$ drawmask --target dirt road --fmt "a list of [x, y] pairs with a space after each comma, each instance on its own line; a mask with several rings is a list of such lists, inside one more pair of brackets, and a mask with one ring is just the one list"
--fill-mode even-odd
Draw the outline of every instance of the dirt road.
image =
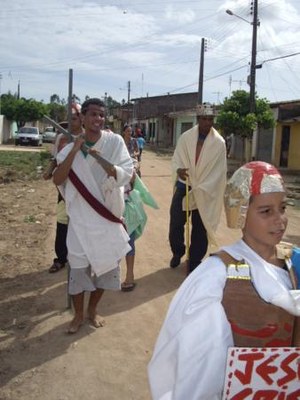
[[[30, 400], [34, 399], [53, 400], [150, 400], [146, 369], [156, 337], [170, 301], [176, 289], [184, 279], [184, 266], [173, 270], [168, 267], [170, 256], [168, 241], [168, 215], [172, 189], [170, 170], [170, 160], [168, 156], [159, 156], [146, 150], [143, 154], [142, 171], [144, 181], [160, 206], [159, 211], [147, 208], [148, 222], [144, 235], [136, 242], [137, 253], [135, 271], [137, 286], [132, 293], [106, 292], [99, 310], [106, 319], [106, 326], [97, 330], [86, 323], [76, 335], [67, 335], [65, 331], [71, 317], [70, 310], [66, 310], [66, 269], [52, 275], [47, 272], [54, 256], [53, 249], [55, 222], [56, 189], [51, 182], [40, 181], [28, 183], [18, 182], [0, 186], [0, 282], [1, 286], [0, 303], [0, 400]], [[285, 239], [300, 245], [299, 236], [300, 211], [290, 207], [288, 211], [291, 219]], [[229, 243], [239, 237], [239, 232], [232, 232], [226, 228], [223, 220], [217, 235], [221, 244]]]

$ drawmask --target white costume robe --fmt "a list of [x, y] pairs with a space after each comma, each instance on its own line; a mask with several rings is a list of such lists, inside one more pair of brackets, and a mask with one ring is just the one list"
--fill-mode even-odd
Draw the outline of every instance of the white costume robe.
[[[223, 204], [223, 196], [226, 184], [227, 165], [225, 139], [212, 127], [204, 142], [198, 159], [196, 163], [196, 149], [199, 133], [197, 125], [180, 135], [172, 160], [172, 167], [174, 177], [178, 168], [188, 168], [189, 179], [189, 183], [192, 189], [189, 194], [189, 210], [198, 209], [208, 235], [209, 244], [216, 244], [215, 235], [214, 235], [220, 220]], [[183, 202], [183, 209], [185, 209], [186, 202], [184, 197]]]
[[[228, 347], [233, 346], [233, 341], [230, 324], [227, 320], [222, 304], [223, 292], [227, 277], [226, 267], [218, 256], [211, 256], [199, 265], [182, 284], [171, 303], [166, 317], [157, 340], [152, 358], [148, 368], [149, 379], [153, 400], [220, 400], [222, 396]], [[243, 259], [250, 267], [252, 281], [261, 298], [284, 309], [293, 315], [300, 316], [300, 296], [296, 301], [290, 293], [291, 285], [288, 273], [284, 270], [268, 263], [260, 257], [241, 240], [235, 244], [222, 249], [239, 261]]]
[[[101, 275], [117, 267], [119, 261], [131, 248], [128, 243], [129, 237], [121, 223], [112, 222], [101, 216], [90, 206], [77, 190], [68, 178], [60, 188], [66, 202], [66, 207], [69, 218], [69, 224], [67, 237], [68, 255], [71, 268], [82, 268], [88, 265], [81, 265], [80, 257], [84, 255], [96, 275]], [[116, 134], [102, 131], [100, 138], [92, 148], [99, 152], [101, 156], [114, 165], [116, 169], [117, 179], [108, 176], [96, 159], [89, 155], [85, 157], [80, 150], [76, 155], [71, 167], [90, 192], [94, 196], [114, 214], [120, 219], [124, 213], [124, 200], [123, 187], [130, 181], [133, 171], [133, 164], [122, 137]], [[73, 145], [73, 142], [63, 148], [57, 155], [58, 165], [62, 162], [70, 151]]]

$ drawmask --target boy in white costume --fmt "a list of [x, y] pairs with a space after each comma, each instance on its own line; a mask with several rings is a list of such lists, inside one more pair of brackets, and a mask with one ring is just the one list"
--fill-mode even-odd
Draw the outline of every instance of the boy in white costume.
[[[285, 261], [278, 258], [276, 245], [281, 241], [287, 225], [285, 191], [282, 179], [277, 170], [269, 164], [261, 162], [251, 162], [236, 171], [227, 185], [225, 193], [225, 205], [228, 227], [242, 229], [242, 239], [230, 246], [222, 248], [221, 252], [207, 258], [183, 283], [172, 301], [155, 346], [154, 353], [148, 368], [149, 379], [153, 400], [220, 400], [222, 396], [228, 347], [241, 344], [236, 342], [235, 329], [228, 315], [225, 305], [226, 290], [232, 270], [236, 271], [240, 262], [247, 267], [249, 283], [263, 308], [266, 304], [293, 319], [294, 329], [294, 337], [289, 336], [290, 345], [300, 345], [300, 298], [295, 298], [289, 272], [285, 267]], [[287, 341], [288, 332], [283, 332], [281, 337], [272, 336], [274, 332], [270, 332], [269, 338], [265, 338], [265, 345], [273, 346]], [[242, 297], [234, 303], [234, 309], [239, 309], [246, 300]], [[234, 264], [234, 268], [229, 267], [224, 259], [225, 254]], [[250, 311], [250, 317], [257, 315], [260, 309], [253, 307]], [[243, 346], [254, 342], [245, 336]], [[258, 327], [250, 332], [252, 336], [261, 332]], [[247, 335], [248, 329], [240, 329]]]
[[[124, 209], [123, 187], [130, 181], [133, 171], [133, 164], [123, 140], [120, 136], [103, 130], [105, 115], [104, 103], [99, 99], [89, 99], [82, 104], [81, 113], [82, 122], [86, 133], [75, 139], [75, 142], [64, 147], [57, 155], [58, 166], [53, 175], [53, 181], [60, 189], [65, 199], [69, 222], [67, 238], [68, 258], [70, 266], [69, 293], [72, 297], [75, 313], [68, 330], [69, 333], [76, 333], [84, 319], [84, 291], [91, 291], [87, 312], [89, 320], [96, 327], [103, 326], [104, 321], [97, 313], [96, 309], [105, 289], [120, 289], [120, 272], [119, 261], [130, 250], [129, 237], [121, 221]], [[108, 161], [108, 165], [101, 166], [96, 159], [81, 149], [84, 144]]]

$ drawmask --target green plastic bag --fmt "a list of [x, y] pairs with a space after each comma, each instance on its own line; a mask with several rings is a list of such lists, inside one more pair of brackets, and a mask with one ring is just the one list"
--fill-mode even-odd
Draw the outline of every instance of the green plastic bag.
[[155, 209], [159, 209], [159, 208], [156, 202], [153, 197], [150, 193], [148, 189], [141, 179], [140, 179], [138, 175], [137, 174], [134, 183], [134, 189], [138, 191], [144, 204], [145, 204]]

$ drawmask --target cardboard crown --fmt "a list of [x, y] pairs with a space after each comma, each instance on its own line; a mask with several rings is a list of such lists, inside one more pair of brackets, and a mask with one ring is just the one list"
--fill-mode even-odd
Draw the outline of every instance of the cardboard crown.
[[216, 116], [216, 111], [213, 105], [205, 103], [201, 104], [199, 104], [196, 109], [196, 115], [199, 116], [209, 116], [213, 117]]

